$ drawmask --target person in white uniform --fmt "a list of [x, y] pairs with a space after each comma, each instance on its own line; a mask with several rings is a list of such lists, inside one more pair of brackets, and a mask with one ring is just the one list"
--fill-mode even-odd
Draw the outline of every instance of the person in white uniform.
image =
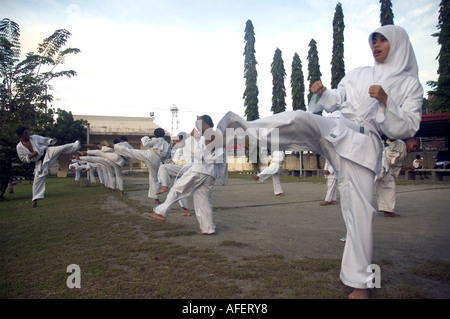
[[420, 144], [417, 138], [409, 138], [406, 143], [401, 140], [395, 140], [389, 139], [385, 142], [388, 144], [383, 153], [382, 162], [382, 173], [376, 182], [376, 191], [378, 207], [378, 210], [383, 213], [385, 217], [398, 217], [401, 215], [394, 213], [396, 202], [396, 184], [395, 180], [399, 175], [403, 165], [403, 161], [407, 154], [418, 149]]
[[33, 186], [32, 207], [37, 207], [37, 201], [44, 198], [45, 190], [46, 176], [48, 175], [50, 168], [57, 160], [61, 154], [70, 154], [76, 152], [81, 146], [80, 141], [59, 146], [54, 146], [58, 140], [54, 138], [43, 137], [38, 135], [29, 135], [29, 130], [25, 127], [20, 127], [15, 131], [20, 138], [20, 142], [17, 144], [16, 149], [19, 159], [25, 163], [35, 162]]
[[70, 170], [75, 172], [75, 181], [79, 182], [81, 178], [81, 171], [84, 170], [89, 174], [89, 172], [91, 169], [91, 167], [89, 163], [83, 163], [80, 161], [76, 160], [72, 160], [72, 163], [68, 166]]
[[103, 181], [103, 185], [107, 187], [110, 191], [114, 191], [115, 187], [115, 180], [114, 163], [111, 161], [107, 159], [100, 156], [89, 156], [86, 155], [82, 156], [77, 156], [76, 158], [89, 163], [94, 163], [99, 165], [99, 167], [102, 171]]
[[[187, 171], [190, 166], [192, 162], [190, 155], [183, 152], [184, 147], [187, 136], [186, 132], [180, 132], [178, 135], [178, 140], [172, 148], [173, 154], [170, 160], [165, 163], [161, 164], [158, 170], [158, 180], [161, 186], [160, 190], [156, 193], [159, 195], [169, 191], [170, 190], [169, 185], [172, 179], [177, 180], [183, 174]], [[182, 216], [191, 216], [189, 205], [187, 197], [180, 199], [179, 203], [183, 210]]]
[[90, 167], [89, 172], [89, 182], [92, 184], [96, 184], [96, 172], [99, 179], [100, 183], [104, 185], [104, 179], [102, 175], [103, 174], [102, 169], [101, 169], [99, 164], [92, 163], [88, 163]]
[[283, 196], [285, 195], [281, 186], [280, 179], [281, 174], [283, 169], [283, 165], [285, 161], [285, 155], [283, 151], [275, 151], [268, 156], [269, 162], [269, 166], [268, 166], [255, 176], [252, 176], [254, 180], [263, 182], [271, 176], [272, 176], [273, 184], [274, 196]]
[[193, 193], [194, 208], [200, 228], [199, 235], [216, 235], [216, 229], [213, 219], [213, 210], [211, 202], [211, 193], [216, 180], [223, 185], [227, 183], [227, 165], [223, 149], [222, 132], [213, 130], [214, 125], [212, 119], [208, 115], [198, 116], [195, 132], [190, 137], [186, 139], [183, 152], [190, 154], [193, 159], [189, 170], [180, 177], [171, 188], [164, 203], [154, 208], [148, 216], [162, 221], [166, 220], [168, 212], [173, 204], [182, 198], [187, 197]]
[[[121, 197], [124, 193], [123, 167], [127, 162], [127, 158], [121, 156], [114, 151], [114, 148], [105, 141], [102, 141], [100, 144], [95, 145], [100, 149], [95, 149], [84, 151], [79, 151], [80, 155], [85, 156], [99, 156], [109, 160], [110, 163], [112, 163], [114, 169], [115, 183], [115, 189], [119, 190]], [[93, 145], [85, 145], [91, 148]], [[119, 142], [118, 140], [115, 142]]]
[[328, 160], [325, 161], [324, 170], [324, 174], [327, 181], [327, 190], [325, 198], [320, 204], [320, 206], [332, 205], [337, 204], [337, 177], [335, 173], [335, 171], [332, 166], [329, 162]]
[[155, 203], [160, 204], [159, 197], [157, 193], [159, 189], [158, 170], [162, 162], [168, 158], [169, 158], [171, 149], [169, 143], [164, 139], [165, 131], [161, 128], [156, 128], [154, 132], [155, 137], [151, 138], [148, 136], [141, 137], [141, 144], [149, 149], [139, 149], [129, 148], [120, 144], [115, 144], [114, 147], [115, 152], [122, 156], [132, 158], [141, 161], [147, 167], [149, 174], [149, 186], [148, 197], [155, 199]]
[[[307, 150], [323, 155], [328, 160], [337, 173], [342, 213], [347, 227], [347, 237], [342, 260], [340, 278], [345, 285], [354, 288], [348, 298], [368, 298], [369, 293], [367, 279], [373, 273], [368, 271], [372, 261], [373, 239], [372, 221], [376, 211], [372, 203], [373, 199], [375, 176], [381, 173], [382, 145], [380, 136], [383, 134], [392, 139], [402, 139], [412, 137], [418, 131], [421, 119], [423, 99], [423, 89], [418, 78], [418, 67], [414, 52], [407, 33], [403, 28], [393, 25], [385, 25], [375, 30], [369, 37], [369, 43], [375, 61], [373, 66], [360, 67], [348, 72], [336, 89], [326, 89], [320, 81], [315, 82], [310, 89], [313, 95], [307, 112], [299, 110], [282, 112], [271, 116], [250, 122], [231, 112], [227, 113], [217, 127], [225, 132], [228, 148], [234, 137], [229, 137], [224, 130], [241, 128], [253, 138], [273, 143], [278, 143], [279, 149], [296, 151]], [[322, 110], [329, 112], [340, 110], [340, 118], [326, 117], [312, 114]]]

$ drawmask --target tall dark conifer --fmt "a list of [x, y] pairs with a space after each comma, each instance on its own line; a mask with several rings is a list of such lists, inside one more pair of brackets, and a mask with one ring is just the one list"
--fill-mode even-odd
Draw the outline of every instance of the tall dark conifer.
[[286, 101], [285, 103], [286, 92], [284, 82], [286, 75], [284, 64], [282, 57], [281, 49], [277, 48], [274, 55], [273, 61], [271, 65], [272, 81], [273, 86], [272, 93], [272, 105], [271, 110], [274, 114], [282, 112], [286, 110]]
[[250, 19], [246, 23], [245, 34], [244, 38], [245, 42], [244, 58], [244, 66], [245, 90], [243, 96], [244, 100], [245, 112], [246, 120], [251, 121], [259, 118], [258, 103], [258, 96], [259, 92], [257, 84], [257, 72], [256, 68], [257, 62], [255, 56], [255, 37], [254, 28]]
[[302, 69], [302, 65], [301, 60], [298, 54], [299, 53], [295, 53], [293, 58], [291, 74], [291, 84], [292, 104], [293, 110], [306, 110], [305, 99], [304, 95], [305, 93], [304, 75]]
[[[309, 88], [311, 87], [313, 83], [319, 80], [321, 80], [321, 75], [318, 55], [317, 46], [317, 42], [313, 39], [312, 38], [309, 44], [308, 57], [307, 55], [308, 63], [308, 72]], [[308, 102], [313, 94], [309, 90], [308, 97]]]
[[335, 13], [333, 21], [333, 45], [331, 67], [331, 88], [336, 88], [341, 80], [345, 75], [344, 50], [344, 17], [341, 3], [337, 3], [335, 10]]
[[393, 18], [394, 20], [394, 15], [392, 9], [392, 2], [389, 0], [380, 0], [381, 7], [380, 10], [380, 22], [382, 26], [390, 24], [394, 24]]

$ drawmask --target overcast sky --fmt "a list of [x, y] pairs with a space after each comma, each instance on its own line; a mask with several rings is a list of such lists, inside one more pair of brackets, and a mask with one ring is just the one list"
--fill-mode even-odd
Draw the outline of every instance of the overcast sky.
[[[73, 68], [78, 74], [77, 78], [53, 80], [54, 107], [63, 109], [77, 115], [101, 115], [149, 117], [149, 112], [154, 112], [156, 124], [168, 131], [172, 131], [172, 114], [169, 109], [175, 104], [178, 109], [178, 131], [190, 131], [197, 115], [210, 114], [216, 124], [229, 109], [244, 116], [244, 32], [247, 19], [251, 19], [255, 31], [260, 117], [271, 115], [272, 79], [270, 68], [276, 48], [280, 48], [287, 75], [285, 81], [287, 110], [292, 110], [290, 79], [292, 59], [296, 51], [302, 62], [306, 86], [308, 86], [307, 54], [312, 37], [317, 43], [322, 80], [329, 88], [331, 80], [332, 23], [337, 3], [341, 2], [344, 15], [344, 54], [346, 71], [365, 65], [374, 65], [368, 42], [368, 35], [380, 26], [380, 0], [271, 0], [117, 0], [113, 1], [87, 0], [60, 1], [50, 0], [2, 1], [0, 5], [1, 19], [8, 18], [19, 24], [21, 31], [22, 55], [36, 50], [38, 44], [56, 30], [63, 28], [72, 33], [68, 46], [79, 48], [81, 53], [70, 56], [60, 70]], [[437, 32], [440, 0], [393, 0], [394, 24], [404, 27], [409, 34], [419, 65], [419, 76], [426, 92], [431, 89], [425, 83], [430, 80], [437, 80], [437, 57], [440, 47], [432, 34]]]

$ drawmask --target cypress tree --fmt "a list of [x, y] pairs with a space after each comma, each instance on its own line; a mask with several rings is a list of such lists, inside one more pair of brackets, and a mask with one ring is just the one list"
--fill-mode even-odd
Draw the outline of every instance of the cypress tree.
[[244, 78], [246, 79], [245, 83], [246, 87], [243, 95], [244, 101], [245, 110], [245, 114], [247, 121], [251, 121], [259, 118], [258, 103], [258, 96], [259, 92], [257, 84], [257, 72], [256, 68], [257, 62], [255, 56], [255, 37], [254, 28], [250, 19], [246, 23], [245, 34], [244, 38], [245, 42], [244, 58]]
[[345, 26], [343, 21], [344, 17], [341, 3], [337, 3], [335, 10], [335, 13], [333, 21], [333, 45], [331, 66], [331, 87], [336, 88], [341, 80], [345, 75], [344, 50], [344, 30]]
[[[321, 80], [321, 75], [318, 55], [317, 46], [317, 42], [313, 39], [312, 38], [309, 44], [308, 57], [307, 55], [308, 63], [308, 73], [309, 87], [311, 87], [313, 83], [319, 80]], [[308, 102], [313, 94], [309, 90], [308, 97]]]
[[394, 15], [392, 9], [392, 2], [389, 0], [380, 0], [381, 7], [380, 10], [380, 22], [382, 26], [389, 24], [394, 24]]
[[432, 87], [432, 90], [427, 93], [434, 96], [429, 101], [429, 109], [435, 112], [450, 112], [450, 0], [442, 0], [440, 4], [438, 23], [437, 27], [439, 31], [431, 35], [438, 38], [438, 42], [441, 46], [439, 54], [437, 58], [439, 63], [437, 72], [438, 74], [438, 81], [430, 81], [426, 83]]
[[273, 86], [272, 93], [272, 105], [271, 110], [274, 114], [282, 112], [286, 110], [286, 101], [285, 103], [286, 92], [284, 82], [286, 75], [284, 64], [282, 57], [281, 49], [277, 48], [274, 55], [273, 61], [271, 65], [272, 81]]
[[293, 110], [301, 109], [302, 110], [306, 110], [305, 100], [304, 96], [305, 92], [304, 77], [302, 69], [302, 65], [301, 60], [298, 54], [299, 53], [295, 53], [293, 58], [291, 75], [292, 103]]

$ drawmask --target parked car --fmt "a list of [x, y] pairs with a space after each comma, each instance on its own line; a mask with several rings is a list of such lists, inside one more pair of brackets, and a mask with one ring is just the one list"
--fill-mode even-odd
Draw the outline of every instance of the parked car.
[[436, 161], [434, 169], [450, 169], [450, 150], [446, 150], [444, 151], [438, 151], [438, 152], [435, 157]]

